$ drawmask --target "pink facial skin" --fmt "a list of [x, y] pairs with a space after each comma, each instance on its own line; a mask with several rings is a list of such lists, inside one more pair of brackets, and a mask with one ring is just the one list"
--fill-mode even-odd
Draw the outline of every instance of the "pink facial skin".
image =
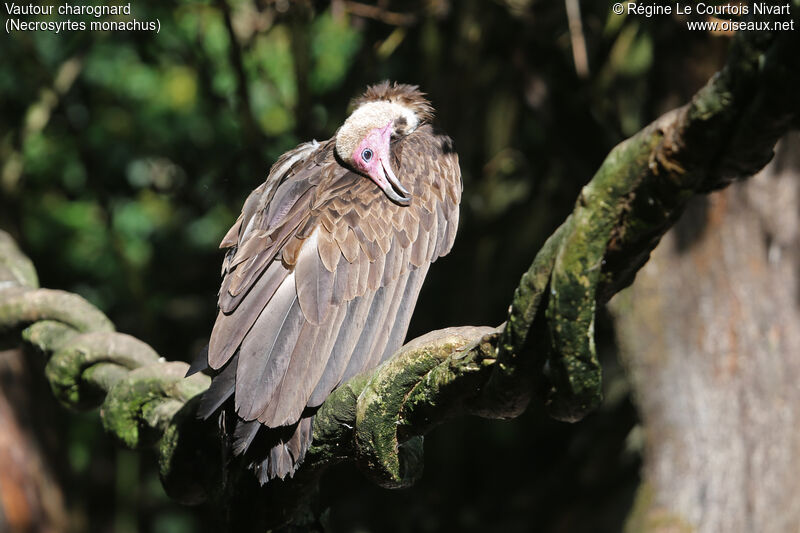
[[410, 201], [410, 193], [402, 186], [391, 168], [390, 159], [390, 143], [392, 132], [392, 124], [390, 121], [385, 127], [372, 129], [352, 153], [352, 159], [356, 168], [364, 173], [377, 184], [392, 201], [401, 205], [408, 205]]

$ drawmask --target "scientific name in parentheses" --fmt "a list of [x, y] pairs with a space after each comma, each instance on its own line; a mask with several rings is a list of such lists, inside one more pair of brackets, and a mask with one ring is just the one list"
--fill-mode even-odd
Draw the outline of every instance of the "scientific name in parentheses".
[[[63, 16], [76, 15], [91, 16], [98, 19], [105, 16], [128, 16], [132, 14], [131, 4], [119, 5], [77, 5], [63, 4], [58, 6], [29, 4], [25, 5], [5, 2], [6, 14], [13, 16]], [[70, 20], [50, 21], [26, 21], [18, 19], [7, 19], [6, 31], [51, 31], [57, 33], [64, 31], [83, 31], [87, 29], [87, 22]], [[125, 21], [89, 21], [90, 29], [95, 30], [160, 31], [160, 24], [156, 21], [142, 21], [134, 19]]]
[[778, 4], [767, 2], [754, 2], [750, 5], [744, 3], [716, 5], [709, 3], [684, 4], [676, 3], [676, 5], [633, 2], [629, 2], [626, 6], [626, 14], [631, 15], [642, 15], [649, 17], [660, 15], [708, 15], [718, 17], [727, 15], [734, 16], [739, 16], [752, 14], [759, 15], [790, 15], [790, 3]]

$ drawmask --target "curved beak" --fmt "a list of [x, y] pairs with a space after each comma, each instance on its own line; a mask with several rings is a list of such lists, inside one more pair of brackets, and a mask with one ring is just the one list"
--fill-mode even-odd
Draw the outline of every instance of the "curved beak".
[[378, 171], [383, 179], [379, 180], [378, 184], [387, 196], [391, 200], [400, 205], [405, 206], [409, 205], [411, 200], [411, 193], [406, 189], [402, 185], [394, 173], [389, 163], [381, 157], [378, 167]]
[[374, 158], [362, 166], [365, 173], [372, 181], [376, 183], [389, 199], [398, 205], [405, 206], [409, 205], [411, 201], [411, 193], [400, 183], [391, 166], [391, 147], [392, 123], [390, 122], [384, 128], [375, 128], [353, 152], [353, 159], [357, 160], [366, 142], [374, 150]]

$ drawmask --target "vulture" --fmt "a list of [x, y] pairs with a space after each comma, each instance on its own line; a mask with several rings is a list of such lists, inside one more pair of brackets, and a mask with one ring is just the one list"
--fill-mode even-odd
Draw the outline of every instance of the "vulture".
[[213, 381], [200, 402], [198, 416], [209, 418], [217, 412], [233, 454], [243, 457], [262, 485], [275, 478], [293, 477], [311, 443], [313, 414], [338, 385], [386, 360], [402, 345], [419, 292], [431, 263], [451, 250], [456, 233], [462, 187], [459, 163], [451, 139], [432, 128], [433, 107], [417, 86], [386, 82], [371, 86], [352, 103], [352, 112], [330, 140], [305, 142], [278, 158], [265, 181], [249, 195], [238, 218], [219, 245], [226, 250], [218, 299], [219, 310], [206, 351], [188, 372], [211, 369]]

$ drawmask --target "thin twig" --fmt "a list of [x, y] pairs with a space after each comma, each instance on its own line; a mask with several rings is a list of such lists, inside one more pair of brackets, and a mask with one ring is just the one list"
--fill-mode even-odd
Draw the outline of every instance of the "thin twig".
[[409, 26], [415, 24], [417, 19], [416, 15], [408, 13], [399, 13], [388, 11], [379, 7], [351, 1], [344, 2], [346, 8], [351, 14], [365, 18], [377, 20], [386, 24], [397, 26]]
[[565, 0], [567, 13], [569, 24], [569, 29], [574, 62], [577, 75], [583, 79], [587, 78], [589, 74], [588, 58], [584, 34], [583, 32], [579, 0]]
[[252, 111], [248, 83], [241, 51], [232, 22], [231, 10], [226, 0], [217, 0], [216, 3], [222, 13], [230, 42], [229, 56], [237, 78], [239, 101], [239, 112], [244, 123], [246, 130], [247, 137], [252, 139], [259, 135], [260, 131], [255, 122]]

